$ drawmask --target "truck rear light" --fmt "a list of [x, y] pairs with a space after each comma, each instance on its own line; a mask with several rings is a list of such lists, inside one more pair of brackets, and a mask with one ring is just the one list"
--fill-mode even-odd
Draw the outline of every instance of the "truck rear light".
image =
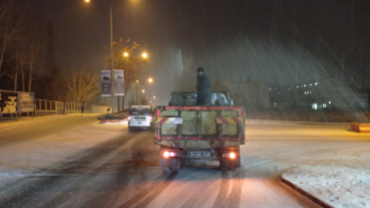
[[165, 158], [175, 157], [176, 156], [176, 152], [166, 151], [164, 151], [162, 155], [163, 155], [164, 159]]
[[227, 152], [229, 153], [225, 153], [221, 156], [223, 157], [234, 160], [235, 158], [236, 160], [237, 154], [234, 152]]
[[232, 153], [229, 153], [229, 158], [231, 159], [235, 159], [236, 158], [236, 154], [234, 152], [230, 152]]

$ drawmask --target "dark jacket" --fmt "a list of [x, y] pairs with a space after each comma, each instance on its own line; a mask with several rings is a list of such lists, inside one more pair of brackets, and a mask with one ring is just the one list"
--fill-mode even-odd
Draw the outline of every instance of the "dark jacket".
[[197, 104], [200, 105], [211, 105], [212, 96], [211, 83], [210, 79], [204, 74], [200, 76], [199, 77], [198, 75], [196, 88], [197, 92]]

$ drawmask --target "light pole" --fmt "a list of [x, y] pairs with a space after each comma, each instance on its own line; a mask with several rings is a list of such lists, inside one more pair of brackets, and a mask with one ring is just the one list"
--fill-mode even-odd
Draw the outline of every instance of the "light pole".
[[[97, 3], [105, 4], [109, 4], [110, 8], [110, 32], [111, 42], [110, 46], [111, 50], [111, 88], [112, 106], [112, 115], [114, 112], [114, 76], [115, 78], [114, 69], [114, 63], [113, 46], [113, 24], [112, 11], [112, 7], [115, 3], [123, 1], [124, 0], [117, 0], [111, 3], [107, 3], [99, 2]], [[85, 0], [86, 3], [90, 3], [90, 0]]]

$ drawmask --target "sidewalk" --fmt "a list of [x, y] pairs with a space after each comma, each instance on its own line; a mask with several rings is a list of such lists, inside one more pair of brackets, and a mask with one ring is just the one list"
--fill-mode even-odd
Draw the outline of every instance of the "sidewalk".
[[0, 120], [0, 131], [2, 130], [16, 128], [26, 126], [38, 125], [44, 123], [48, 123], [63, 120], [78, 118], [85, 117], [96, 117], [100, 115], [101, 114], [98, 114], [86, 113], [82, 115], [78, 113], [74, 113], [76, 114], [58, 115], [51, 115], [34, 117], [32, 120], [32, 117], [26, 117], [18, 118], [18, 120]]
[[359, 207], [370, 208], [370, 148], [354, 152], [348, 152], [345, 154], [332, 154], [322, 159], [330, 159], [325, 162], [320, 162], [316, 164], [304, 165], [284, 173], [281, 178], [283, 182], [302, 194], [324, 207], [342, 207], [355, 208]]

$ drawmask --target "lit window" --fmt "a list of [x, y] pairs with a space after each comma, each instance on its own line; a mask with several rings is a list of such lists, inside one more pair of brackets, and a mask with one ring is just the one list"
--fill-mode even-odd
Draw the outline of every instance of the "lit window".
[[303, 86], [306, 87], [306, 85]]
[[326, 103], [324, 103], [323, 106], [323, 108], [326, 108]]

